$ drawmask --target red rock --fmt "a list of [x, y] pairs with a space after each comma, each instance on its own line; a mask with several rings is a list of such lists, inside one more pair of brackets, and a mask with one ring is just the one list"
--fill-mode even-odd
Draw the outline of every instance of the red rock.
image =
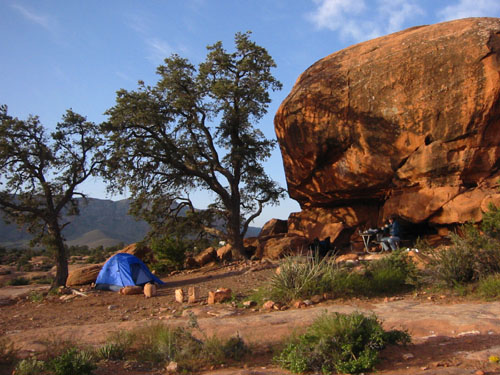
[[212, 247], [208, 247], [199, 254], [194, 257], [194, 259], [198, 265], [203, 266], [217, 259], [217, 254], [216, 250]]
[[144, 291], [143, 291], [146, 298], [150, 298], [156, 296], [157, 292], [156, 286], [155, 285], [151, 283], [148, 283], [144, 285]]
[[[481, 219], [487, 201], [496, 194], [497, 166], [500, 153], [500, 122], [497, 115], [500, 102], [500, 78], [498, 64], [500, 60], [500, 18], [469, 18], [428, 26], [416, 27], [352, 46], [321, 59], [304, 72], [278, 110], [275, 119], [275, 129], [282, 153], [289, 195], [300, 203], [303, 212], [298, 215], [305, 223], [293, 222], [297, 216], [289, 219], [289, 230], [308, 238], [330, 236], [333, 242], [343, 231], [372, 222], [376, 222], [393, 213], [412, 223], [428, 222], [432, 225], [453, 225]], [[368, 211], [365, 217], [346, 214], [351, 209], [357, 213], [362, 206]], [[319, 210], [327, 211], [335, 220], [313, 215]]]
[[272, 235], [287, 233], [288, 229], [288, 224], [286, 220], [272, 219], [267, 222], [266, 222], [262, 228], [260, 234], [259, 232], [259, 237], [263, 237], [267, 236]]
[[276, 305], [274, 301], [267, 301], [263, 304], [262, 308], [268, 310], [272, 310], [274, 307]]
[[152, 255], [152, 250], [148, 247], [143, 245], [139, 246], [137, 243], [133, 243], [120, 250], [115, 253], [128, 253], [133, 255], [137, 257], [143, 261], [148, 260]]
[[176, 302], [181, 303], [181, 305], [184, 301], [184, 293], [182, 289], [176, 289], [175, 292], [175, 298]]
[[229, 244], [226, 245], [218, 249], [216, 253], [217, 254], [217, 258], [221, 261], [230, 261], [232, 258], [232, 246]]
[[228, 288], [221, 288], [214, 291], [209, 291], [208, 294], [208, 298], [207, 303], [210, 304], [220, 303], [230, 299], [232, 296], [232, 290]]
[[90, 284], [96, 281], [98, 275], [103, 265], [90, 265], [70, 270], [66, 283], [66, 286], [71, 287], [69, 286], [74, 286]]
[[258, 258], [278, 259], [286, 255], [306, 252], [310, 241], [306, 238], [294, 235], [280, 235], [276, 237], [272, 237], [262, 241], [257, 249], [255, 256]]
[[119, 290], [119, 294], [123, 295], [127, 295], [142, 294], [143, 292], [143, 288], [140, 286], [125, 286]]

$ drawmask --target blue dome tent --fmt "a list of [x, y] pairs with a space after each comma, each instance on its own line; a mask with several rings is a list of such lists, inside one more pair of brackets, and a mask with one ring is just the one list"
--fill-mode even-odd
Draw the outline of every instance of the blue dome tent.
[[150, 282], [155, 282], [159, 284], [163, 284], [165, 283], [151, 273], [147, 266], [138, 258], [132, 254], [124, 253], [118, 253], [113, 256], [105, 263], [96, 280], [96, 289], [105, 290], [119, 291], [122, 287], [129, 286], [143, 285]]

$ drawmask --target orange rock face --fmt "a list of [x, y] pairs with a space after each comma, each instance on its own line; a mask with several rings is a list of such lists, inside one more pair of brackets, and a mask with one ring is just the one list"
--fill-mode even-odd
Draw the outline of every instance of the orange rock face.
[[[281, 105], [275, 117], [275, 129], [282, 153], [290, 196], [299, 202], [303, 211], [300, 215], [310, 221], [311, 230], [321, 234], [341, 232], [341, 227], [376, 221], [393, 213], [410, 222], [445, 225], [480, 219], [488, 201], [498, 201], [498, 190], [500, 143], [500, 18], [471, 18], [427, 26], [417, 27], [355, 45], [326, 57], [314, 64], [299, 77], [291, 92]], [[316, 217], [316, 209], [326, 210], [331, 217], [328, 221]], [[358, 213], [364, 205], [372, 210], [371, 219]], [[288, 227], [298, 228], [292, 221]], [[353, 218], [349, 224], [344, 217]], [[335, 221], [332, 216], [342, 217]]]

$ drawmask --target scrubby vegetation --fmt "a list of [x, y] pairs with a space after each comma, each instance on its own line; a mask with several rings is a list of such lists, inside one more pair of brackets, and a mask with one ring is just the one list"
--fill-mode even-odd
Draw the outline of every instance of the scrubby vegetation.
[[348, 315], [336, 313], [321, 315], [302, 335], [293, 335], [285, 345], [283, 350], [275, 357], [275, 361], [284, 368], [296, 373], [311, 371], [319, 372], [326, 374], [337, 372], [346, 373], [359, 373], [372, 370], [377, 362], [380, 351], [388, 344], [406, 344], [410, 342], [410, 337], [407, 332], [398, 330], [384, 331], [380, 323], [375, 316], [367, 317], [360, 313], [356, 312]]
[[453, 244], [447, 250], [441, 251], [428, 247], [427, 253], [431, 259], [427, 272], [428, 281], [434, 282], [449, 287], [454, 287], [477, 282], [490, 276], [500, 274], [500, 210], [491, 205], [489, 211], [484, 214], [483, 221], [479, 228], [470, 223], [463, 226], [460, 231], [461, 235], [457, 233], [452, 233], [450, 237]]
[[287, 303], [295, 299], [303, 299], [326, 293], [331, 294], [335, 297], [368, 296], [391, 294], [411, 289], [417, 280], [417, 274], [415, 266], [404, 251], [399, 250], [382, 259], [361, 265], [358, 269], [343, 267], [336, 263], [335, 257], [328, 257], [320, 258], [316, 255], [286, 257], [280, 265], [279, 273], [273, 276], [268, 287], [270, 300], [282, 303]]
[[[152, 368], [167, 365], [171, 362], [176, 362], [180, 372], [190, 372], [199, 370], [206, 367], [243, 360], [250, 350], [241, 337], [237, 335], [226, 340], [213, 336], [208, 336], [199, 328], [196, 318], [192, 315], [187, 326], [174, 328], [158, 323], [128, 331], [122, 331], [112, 334], [104, 345], [94, 349], [82, 349], [67, 343], [56, 343], [52, 348], [53, 357], [41, 359], [33, 357], [19, 361], [16, 366], [16, 374], [27, 375], [42, 375], [46, 374], [63, 375], [88, 375], [93, 374], [100, 361], [135, 361]], [[2, 341], [0, 347], [2, 363], [14, 363], [15, 356], [11, 346]], [[195, 331], [201, 337], [201, 339], [194, 336]]]

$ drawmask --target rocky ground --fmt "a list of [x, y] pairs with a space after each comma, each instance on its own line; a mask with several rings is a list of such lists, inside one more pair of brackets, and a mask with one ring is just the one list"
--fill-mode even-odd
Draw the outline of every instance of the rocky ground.
[[[489, 355], [500, 355], [500, 303], [462, 300], [452, 296], [427, 293], [415, 293], [389, 298], [340, 300], [327, 300], [305, 308], [291, 308], [281, 311], [238, 307], [230, 303], [206, 305], [207, 292], [222, 287], [231, 288], [236, 295], [249, 295], [253, 289], [267, 281], [275, 271], [275, 263], [234, 263], [224, 266], [212, 265], [196, 271], [182, 273], [165, 278], [166, 284], [155, 297], [147, 299], [142, 295], [120, 295], [116, 293], [82, 289], [85, 295], [49, 296], [40, 301], [37, 297], [46, 287], [17, 286], [0, 288], [0, 337], [7, 337], [15, 343], [20, 355], [49, 350], [54, 343], [66, 340], [93, 345], [102, 344], [111, 333], [161, 321], [173, 325], [186, 325], [189, 311], [195, 314], [201, 327], [206, 333], [228, 338], [238, 332], [246, 342], [253, 345], [256, 354], [239, 368], [207, 369], [206, 374], [222, 375], [231, 374], [283, 374], [288, 373], [273, 365], [271, 348], [294, 330], [311, 323], [315, 317], [325, 311], [350, 312], [357, 310], [378, 315], [386, 329], [395, 328], [410, 330], [414, 342], [406, 348], [389, 347], [382, 354], [382, 360], [378, 367], [378, 374], [500, 374], [500, 365], [488, 362]], [[165, 374], [164, 369], [147, 370], [110, 362], [96, 374]], [[198, 287], [198, 301], [192, 304], [175, 302], [174, 291], [180, 288], [186, 291], [191, 286]], [[7, 368], [3, 373], [11, 373]]]

